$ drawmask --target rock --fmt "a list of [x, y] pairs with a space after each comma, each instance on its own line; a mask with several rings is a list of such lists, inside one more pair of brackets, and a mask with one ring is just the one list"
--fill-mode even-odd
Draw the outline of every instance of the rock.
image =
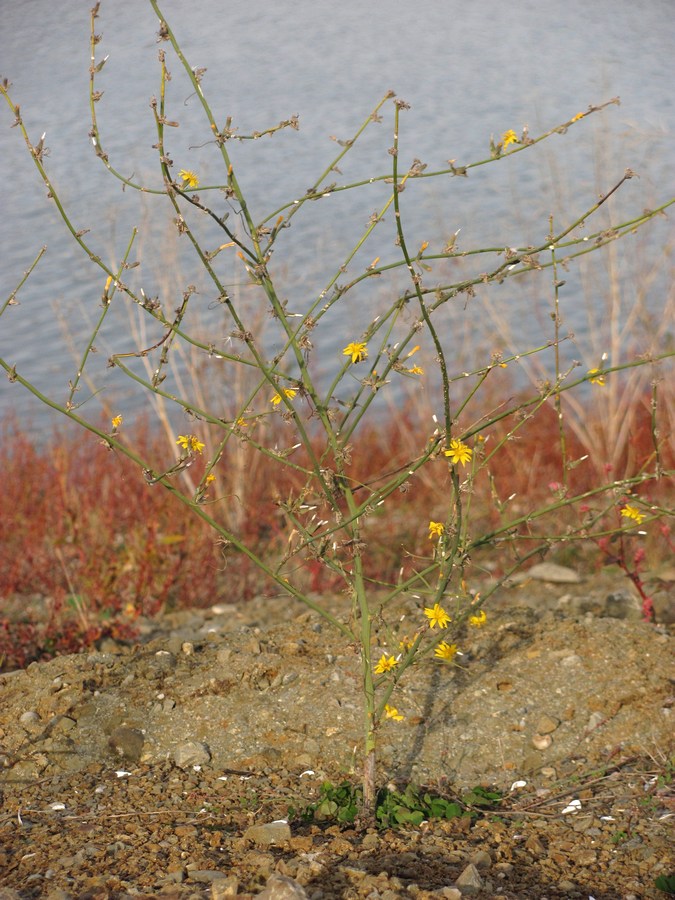
[[263, 900], [301, 900], [308, 897], [303, 887], [291, 878], [283, 875], [273, 874], [267, 881], [265, 889], [260, 893], [257, 896]]
[[492, 864], [492, 857], [486, 850], [479, 850], [472, 853], [469, 858], [469, 862], [475, 866], [479, 870], [486, 870], [490, 868]]
[[542, 751], [549, 748], [552, 743], [552, 739], [550, 734], [545, 734], [535, 733], [532, 737], [531, 742], [535, 749]]
[[450, 887], [443, 887], [439, 893], [439, 897], [445, 898], [445, 900], [461, 900], [462, 892], [458, 888]]
[[221, 900], [228, 897], [236, 897], [238, 893], [239, 883], [238, 877], [233, 875], [225, 878], [214, 881], [211, 887], [211, 900]]
[[22, 726], [28, 731], [34, 730], [36, 728], [40, 725], [41, 721], [39, 714], [35, 710], [30, 710], [25, 712], [21, 715], [19, 720]]
[[173, 755], [176, 765], [181, 768], [188, 768], [197, 765], [204, 765], [209, 763], [211, 759], [211, 755], [208, 747], [205, 743], [196, 741], [187, 741], [176, 748]]
[[463, 871], [456, 881], [456, 886], [461, 892], [462, 896], [470, 896], [478, 894], [483, 888], [483, 880], [474, 864], [470, 863]]
[[228, 880], [227, 874], [219, 870], [209, 870], [195, 869], [193, 870], [188, 870], [188, 878], [192, 881], [200, 883], [209, 883], [211, 884]]
[[535, 730], [539, 735], [547, 735], [552, 733], [560, 726], [560, 720], [545, 714], [538, 719]]
[[274, 822], [264, 824], [251, 826], [247, 828], [244, 834], [244, 838], [254, 842], [257, 846], [261, 846], [279, 845], [288, 842], [291, 838], [291, 831], [289, 825], [285, 822]]
[[112, 731], [109, 740], [109, 745], [118, 755], [127, 760], [134, 762], [138, 762], [141, 756], [145, 739], [142, 731], [136, 728], [125, 726], [120, 726]]
[[636, 598], [623, 591], [618, 591], [607, 595], [605, 602], [605, 614], [611, 617], [623, 619], [634, 619], [639, 620], [641, 616], [641, 612], [640, 605]]
[[570, 568], [552, 563], [546, 562], [535, 565], [524, 573], [524, 577], [546, 582], [563, 584], [570, 583], [580, 583], [582, 579], [576, 571]]
[[370, 832], [363, 837], [362, 844], [362, 848], [365, 850], [369, 850], [374, 849], [378, 846], [379, 842], [379, 837], [375, 832]]

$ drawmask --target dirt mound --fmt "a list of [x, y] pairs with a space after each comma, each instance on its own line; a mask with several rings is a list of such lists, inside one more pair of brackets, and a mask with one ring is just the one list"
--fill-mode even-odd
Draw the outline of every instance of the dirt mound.
[[269, 897], [291, 889], [311, 897], [452, 896], [452, 890], [484, 897], [653, 897], [655, 877], [668, 872], [667, 830], [674, 814], [669, 785], [673, 727], [673, 655], [668, 630], [643, 624], [633, 598], [608, 584], [530, 584], [513, 587], [490, 610], [489, 627], [463, 635], [460, 668], [425, 662], [402, 685], [394, 700], [405, 721], [383, 723], [379, 751], [380, 782], [425, 784], [442, 793], [457, 794], [479, 783], [499, 786], [506, 798], [499, 817], [431, 823], [409, 832], [277, 823], [277, 833], [246, 829], [275, 822], [316, 799], [322, 782], [356, 778], [362, 721], [358, 655], [315, 616], [281, 598], [174, 614], [143, 625], [144, 642], [130, 647], [107, 642], [96, 652], [60, 658], [0, 677], [0, 745], [3, 805], [0, 883], [23, 897], [120, 897], [137, 893], [203, 897], [258, 893], [275, 873], [293, 881], [270, 881]]

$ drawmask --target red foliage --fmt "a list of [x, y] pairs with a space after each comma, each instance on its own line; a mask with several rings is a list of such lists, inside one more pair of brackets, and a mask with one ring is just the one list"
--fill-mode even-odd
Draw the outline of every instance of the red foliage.
[[[107, 635], [131, 638], [136, 617], [172, 608], [210, 606], [223, 596], [244, 600], [268, 588], [263, 575], [249, 558], [220, 542], [216, 533], [160, 485], [150, 486], [134, 463], [83, 433], [59, 433], [41, 450], [14, 424], [5, 423], [0, 458], [0, 670], [59, 653], [79, 650]], [[501, 523], [500, 503], [510, 497], [509, 515], [535, 510], [561, 496], [586, 490], [602, 481], [603, 460], [591, 459], [569, 469], [564, 488], [556, 411], [545, 405], [507, 440], [474, 481], [471, 501], [472, 535]], [[288, 546], [289, 522], [281, 504], [301, 490], [302, 475], [257, 452], [253, 446], [240, 445], [230, 453], [246, 453], [235, 475], [234, 456], [224, 456], [217, 470], [216, 492], [222, 502], [205, 506], [207, 512], [230, 526], [243, 543], [273, 566]], [[369, 577], [376, 581], [396, 581], [401, 567], [415, 565], [415, 554], [429, 555], [427, 522], [446, 514], [450, 482], [447, 464], [441, 458], [424, 468], [380, 508], [376, 507], [364, 521], [362, 537], [368, 548], [363, 558]], [[362, 426], [354, 437], [348, 469], [353, 485], [373, 486], [395, 471], [402, 471], [421, 453], [431, 433], [412, 403], [384, 421]], [[345, 586], [321, 560], [307, 554], [296, 573], [300, 585], [313, 592], [333, 592]], [[640, 414], [622, 462], [628, 475], [636, 472], [653, 453], [649, 416]], [[167, 444], [141, 426], [133, 432], [134, 445], [144, 459], [166, 459]], [[511, 417], [486, 432], [485, 452], [489, 452], [517, 423]], [[588, 450], [572, 435], [567, 436], [567, 459], [580, 459]], [[580, 515], [590, 514], [592, 503], [564, 513], [578, 527]], [[493, 546], [486, 547], [494, 571], [497, 555]], [[38, 597], [41, 614], [27, 610]], [[648, 490], [661, 490], [654, 481]]]

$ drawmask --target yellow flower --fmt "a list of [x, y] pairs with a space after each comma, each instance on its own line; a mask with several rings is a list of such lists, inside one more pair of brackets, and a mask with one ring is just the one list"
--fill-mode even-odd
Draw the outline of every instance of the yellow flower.
[[351, 357], [351, 362], [354, 364], [358, 363], [366, 359], [368, 355], [368, 352], [366, 344], [362, 342], [351, 342], [343, 349], [342, 354]]
[[449, 644], [443, 640], [436, 647], [434, 652], [436, 657], [449, 661], [453, 659], [456, 654], [458, 649], [456, 644]]
[[446, 628], [451, 619], [445, 610], [441, 607], [439, 603], [435, 603], [433, 607], [429, 608], [424, 608], [424, 613], [429, 620], [430, 628], [434, 628], [436, 624], [442, 629]]
[[119, 428], [123, 421], [123, 417], [120, 415], [116, 415], [116, 416], [112, 418], [112, 426], [115, 430]]
[[641, 513], [636, 507], [628, 504], [621, 508], [620, 512], [622, 516], [635, 521], [638, 525], [642, 523], [645, 518], [645, 514]]
[[596, 368], [593, 368], [588, 371], [587, 375], [591, 376], [590, 381], [591, 384], [595, 384], [601, 386], [605, 386], [606, 383], [605, 378], [600, 369]]
[[189, 453], [194, 452], [201, 453], [206, 445], [203, 442], [199, 441], [197, 437], [193, 435], [179, 435], [176, 443]]
[[196, 188], [199, 184], [199, 180], [196, 174], [189, 170], [181, 169], [178, 174], [184, 183], [184, 187], [192, 188]]
[[418, 365], [414, 365], [408, 370], [410, 374], [417, 375], [423, 375], [424, 373], [424, 369]]
[[581, 112], [577, 114], [571, 119], [571, 122], [575, 122], [578, 121], [584, 117], [584, 113]]
[[399, 643], [399, 648], [406, 653], [411, 650], [414, 644], [414, 639], [412, 639], [406, 635], [401, 640]]
[[[283, 389], [283, 394], [291, 400], [297, 395], [297, 391], [293, 389]], [[276, 393], [271, 400], [271, 403], [276, 406], [280, 404], [282, 398], [280, 393]]]
[[216, 476], [212, 473], [210, 473], [206, 476], [205, 483], [207, 484], [212, 483], [215, 479]]
[[464, 465], [471, 460], [473, 451], [469, 447], [459, 440], [451, 440], [449, 448], [444, 451], [444, 455], [450, 458], [451, 464], [455, 464], [460, 463]]
[[503, 144], [503, 148], [505, 149], [511, 144], [519, 143], [517, 135], [514, 130], [509, 130], [505, 132], [502, 138]]
[[441, 537], [445, 531], [445, 527], [442, 523], [431, 521], [429, 523], [429, 539], [432, 539], [437, 536]]
[[386, 703], [384, 710], [386, 717], [393, 719], [396, 721], [402, 721], [404, 718], [404, 716], [398, 713], [398, 710]]
[[487, 615], [482, 609], [478, 614], [470, 616], [469, 621], [470, 625], [480, 628], [485, 624], [487, 620]]
[[375, 674], [383, 674], [392, 670], [400, 663], [394, 656], [387, 657], [384, 653], [380, 658], [374, 669]]

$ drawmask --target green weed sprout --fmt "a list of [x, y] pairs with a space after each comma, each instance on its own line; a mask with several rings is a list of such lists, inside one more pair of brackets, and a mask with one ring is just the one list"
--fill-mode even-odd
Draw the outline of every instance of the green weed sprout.
[[[398, 141], [407, 104], [388, 92], [304, 194], [259, 217], [246, 196], [230, 146], [297, 126], [295, 117], [252, 135], [239, 134], [230, 120], [218, 122], [203, 87], [203, 72], [192, 68], [156, 0], [149, 0], [159, 20], [159, 90], [151, 105], [156, 132], [158, 182], [146, 185], [122, 174], [109, 157], [97, 121], [98, 81], [107, 58], [97, 61], [99, 3], [91, 10], [90, 135], [95, 155], [128, 191], [141, 191], [165, 207], [173, 226], [193, 251], [194, 263], [229, 322], [227, 337], [209, 343], [192, 331], [188, 312], [195, 300], [194, 278], [174, 296], [151, 298], [129, 281], [137, 232], [135, 228], [116, 268], [107, 265], [72, 222], [47, 171], [44, 139], [32, 142], [6, 79], [0, 88], [49, 195], [84, 255], [101, 270], [102, 292], [99, 316], [65, 400], [43, 394], [5, 357], [0, 362], [8, 378], [136, 464], [150, 488], [160, 485], [211, 527], [228, 552], [244, 553], [283, 595], [296, 598], [331, 625], [342, 640], [359, 648], [363, 704], [362, 801], [365, 813], [373, 816], [376, 800], [376, 748], [380, 731], [406, 718], [393, 703], [396, 686], [419, 665], [457, 666], [462, 629], [486, 627], [490, 597], [513, 572], [555, 545], [603, 539], [652, 527], [671, 512], [648, 498], [644, 488], [664, 477], [659, 364], [674, 354], [666, 350], [630, 360], [610, 359], [580, 373], [576, 363], [563, 370], [557, 348], [567, 339], [560, 330], [560, 269], [642, 228], [673, 203], [672, 199], [615, 226], [589, 231], [594, 215], [633, 174], [629, 169], [572, 221], [548, 231], [534, 247], [503, 245], [462, 251], [451, 242], [409, 234], [402, 192], [419, 180], [465, 178], [477, 167], [496, 165], [511, 154], [528, 153], [552, 135], [569, 131], [617, 100], [587, 109], [536, 137], [510, 130], [488, 142], [484, 159], [431, 172], [419, 160], [401, 161]], [[630, 367], [648, 367], [653, 374], [652, 455], [637, 473], [575, 492], [569, 478], [576, 462], [566, 456], [563, 396], [579, 390], [602, 390], [608, 381]], [[152, 345], [113, 353], [108, 361], [152, 401], [158, 398], [190, 417], [194, 429], [175, 435], [174, 456], [166, 465], [143, 457], [123, 438], [123, 410], [116, 411], [108, 430], [87, 418], [75, 399], [98, 334], [113, 304], [129, 304], [146, 317]], [[477, 289], [536, 272], [550, 271], [556, 311], [554, 335], [535, 347], [473, 361], [471, 369], [457, 369], [458, 343], [439, 327], [439, 315], [451, 304], [463, 304]], [[287, 300], [279, 290], [276, 277], [289, 225], [326, 197], [343, 191], [365, 191], [375, 181], [389, 186], [387, 200], [375, 213], [345, 258], [329, 263], [323, 290], [308, 300], [301, 291]], [[552, 403], [559, 416], [562, 468], [559, 488], [548, 503], [512, 513], [490, 478], [493, 459]], [[381, 414], [375, 400], [405, 382], [413, 393], [425, 379], [440, 386], [440, 412], [426, 433], [409, 436], [415, 451], [388, 470], [363, 474], [351, 464], [363, 424]], [[221, 511], [227, 502], [216, 490], [231, 447], [243, 445], [263, 457], [278, 475], [275, 500], [282, 539], [267, 556], [251, 545]], [[201, 185], [199, 173], [173, 164], [170, 133], [177, 124], [169, 108], [168, 52], [173, 53], [204, 114], [206, 139], [215, 145], [224, 174], [218, 184]], [[247, 390], [228, 414], [164, 385], [178, 347], [222, 360], [229, 379], [244, 373]], [[369, 536], [404, 514], [422, 476], [438, 484], [439, 505], [415, 525], [413, 545], [399, 548], [398, 578], [384, 582], [375, 576], [369, 560]], [[334, 328], [335, 313], [368, 282], [407, 272], [408, 288], [381, 296], [367, 326], [354, 332], [344, 316], [341, 347], [330, 360], [314, 349], [323, 328]], [[555, 350], [555, 372], [528, 396], [481, 412], [476, 401], [514, 360], [546, 353]], [[364, 182], [339, 184], [329, 180], [360, 137], [390, 115], [392, 142], [384, 170]], [[307, 589], [306, 570], [309, 563], [323, 568], [351, 599], [351, 614], [342, 619]], [[223, 271], [234, 263], [269, 313], [270, 343], [257, 332], [250, 312], [228, 288]], [[507, 559], [502, 575], [481, 597], [473, 586], [479, 573], [472, 560], [485, 551]], [[473, 522], [472, 496], [489, 483], [496, 513], [489, 527]], [[461, 259], [474, 269], [465, 279], [431, 284], [435, 264]], [[398, 631], [397, 603], [413, 602], [418, 616], [407, 636]], [[364, 246], [372, 247], [373, 262], [345, 283], [340, 278]], [[0, 310], [6, 315], [30, 272], [39, 264], [42, 251]], [[138, 374], [134, 359], [153, 359], [151, 375]], [[236, 215], [231, 219], [219, 212], [224, 198]], [[182, 477], [194, 463], [192, 482]]]

